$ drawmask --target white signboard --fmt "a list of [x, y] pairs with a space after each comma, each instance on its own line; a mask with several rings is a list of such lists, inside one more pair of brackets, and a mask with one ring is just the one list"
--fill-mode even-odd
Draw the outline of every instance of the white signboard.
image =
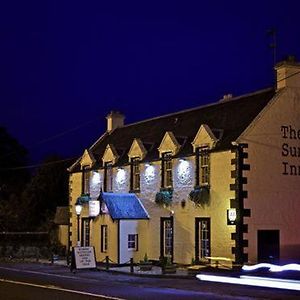
[[94, 247], [74, 247], [74, 254], [76, 269], [92, 268], [96, 268], [96, 263], [95, 256]]
[[90, 200], [89, 203], [89, 216], [92, 217], [97, 217], [99, 215], [100, 211], [100, 201], [96, 200]]

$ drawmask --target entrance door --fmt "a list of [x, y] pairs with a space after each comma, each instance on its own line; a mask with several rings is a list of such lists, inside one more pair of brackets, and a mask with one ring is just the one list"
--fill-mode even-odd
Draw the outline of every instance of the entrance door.
[[279, 234], [279, 230], [258, 230], [257, 234], [257, 238], [258, 256], [257, 258], [259, 262], [275, 262], [279, 260], [279, 251], [280, 245]]
[[211, 250], [210, 227], [210, 218], [195, 218], [195, 257], [196, 261], [198, 261], [202, 258], [209, 257], [210, 255]]
[[90, 246], [90, 219], [88, 218], [82, 218], [82, 235], [81, 244], [83, 247], [88, 246]]
[[174, 234], [173, 221], [173, 217], [168, 217], [170, 218], [161, 218], [160, 241], [161, 239], [161, 257], [169, 257], [173, 262], [173, 238]]

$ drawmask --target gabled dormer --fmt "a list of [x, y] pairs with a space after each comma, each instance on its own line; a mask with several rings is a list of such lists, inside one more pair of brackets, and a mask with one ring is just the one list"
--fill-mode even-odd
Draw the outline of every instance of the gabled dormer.
[[158, 149], [160, 157], [162, 157], [162, 154], [168, 152], [172, 153], [172, 156], [176, 155], [180, 149], [180, 145], [174, 135], [171, 131], [167, 131], [164, 136]]
[[110, 163], [115, 164], [117, 161], [119, 157], [119, 156], [115, 148], [112, 144], [108, 144], [106, 147], [105, 151], [103, 155], [102, 160], [104, 164], [108, 162], [112, 162]]
[[83, 167], [87, 167], [91, 168], [94, 164], [96, 161], [92, 153], [93, 152], [91, 152], [87, 149], [86, 148], [82, 156], [80, 161], [81, 169], [85, 168]]
[[194, 151], [194, 153], [196, 149], [200, 147], [207, 147], [210, 149], [214, 148], [216, 143], [218, 140], [213, 133], [209, 126], [205, 124], [202, 124], [199, 129], [192, 143]]
[[135, 138], [132, 144], [128, 153], [129, 160], [130, 160], [137, 157], [141, 160], [143, 160], [145, 157], [147, 153], [147, 151], [143, 144], [141, 140], [137, 138]]

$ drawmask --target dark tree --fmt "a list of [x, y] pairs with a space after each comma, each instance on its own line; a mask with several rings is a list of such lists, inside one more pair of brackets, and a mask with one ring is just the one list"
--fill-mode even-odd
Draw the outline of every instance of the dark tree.
[[28, 229], [33, 230], [39, 229], [42, 230], [46, 230], [53, 219], [55, 212], [57, 206], [64, 206], [68, 205], [68, 178], [67, 167], [70, 166], [70, 161], [62, 161], [62, 158], [56, 155], [53, 155], [46, 158], [43, 162], [42, 166], [39, 167], [26, 187], [23, 194], [23, 201], [24, 209], [26, 212], [26, 216], [24, 216], [24, 223]]
[[27, 158], [27, 150], [15, 139], [8, 133], [4, 127], [0, 127], [0, 231], [9, 231], [16, 230], [20, 225], [20, 216], [22, 209], [21, 198], [20, 196], [25, 185], [28, 182], [30, 174], [26, 168]]

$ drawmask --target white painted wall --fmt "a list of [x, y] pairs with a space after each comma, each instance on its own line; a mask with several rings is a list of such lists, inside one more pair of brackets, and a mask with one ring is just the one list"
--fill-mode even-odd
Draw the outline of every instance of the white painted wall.
[[136, 251], [130, 250], [128, 250], [128, 234], [138, 234], [138, 221], [136, 220], [120, 220], [120, 233], [119, 231], [120, 239], [120, 246], [119, 244], [120, 250], [120, 263], [124, 263], [128, 262], [131, 258], [133, 258]]

